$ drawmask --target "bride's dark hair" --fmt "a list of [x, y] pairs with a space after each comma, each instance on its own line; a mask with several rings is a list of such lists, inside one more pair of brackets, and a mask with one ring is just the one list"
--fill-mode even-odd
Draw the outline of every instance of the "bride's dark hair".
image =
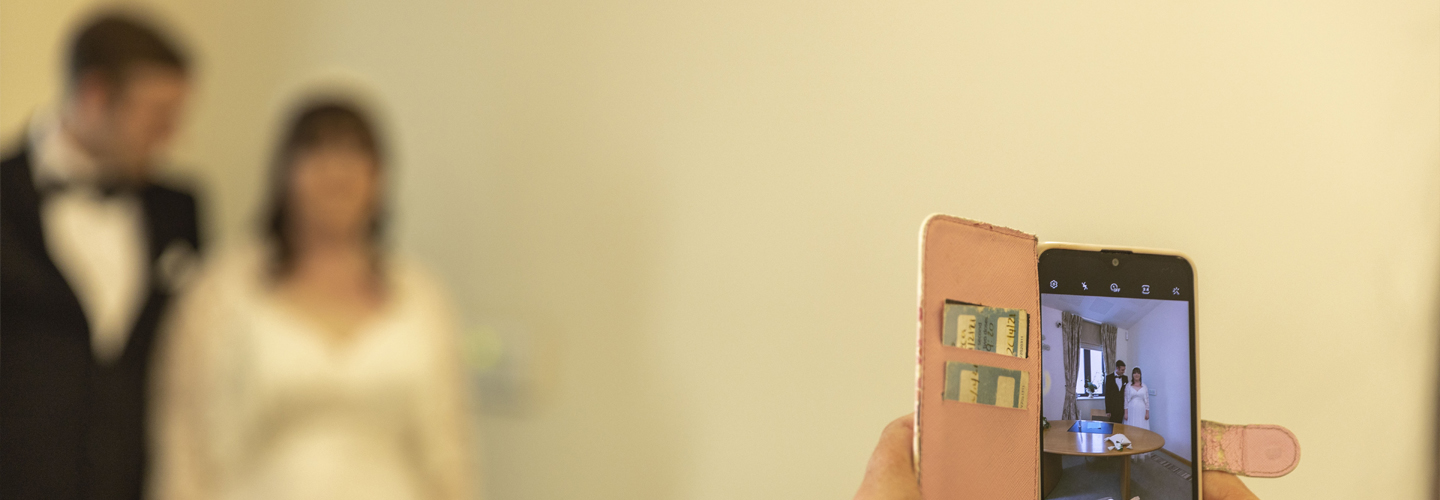
[[1133, 385], [1135, 382], [1135, 376], [1142, 376], [1143, 381], [1143, 373], [1139, 367], [1134, 367], [1131, 373], [1131, 384]]
[[[265, 212], [264, 232], [276, 245], [272, 271], [276, 277], [284, 276], [292, 270], [296, 248], [287, 226], [291, 222], [290, 191], [290, 175], [298, 155], [304, 151], [335, 143], [352, 145], [371, 156], [377, 169], [383, 169], [386, 159], [378, 132], [369, 116], [360, 103], [341, 97], [311, 97], [298, 105], [273, 160], [269, 204]], [[382, 201], [371, 219], [368, 236], [369, 242], [379, 255], [384, 230], [385, 212]]]

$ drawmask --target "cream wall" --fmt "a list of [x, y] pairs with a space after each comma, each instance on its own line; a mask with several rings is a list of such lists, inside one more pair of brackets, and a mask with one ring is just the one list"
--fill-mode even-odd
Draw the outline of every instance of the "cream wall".
[[[912, 409], [916, 231], [925, 214], [944, 211], [1027, 230], [1047, 239], [1179, 248], [1199, 263], [1202, 415], [1218, 421], [1284, 423], [1304, 441], [1304, 463], [1287, 479], [1249, 481], [1262, 498], [1418, 498], [1427, 491], [1440, 217], [1440, 5], [1430, 1], [1011, 2], [535, 1], [356, 3], [334, 1], [170, 2], [161, 5], [191, 36], [204, 59], [201, 93], [176, 157], [207, 182], [216, 234], [233, 239], [249, 222], [278, 108], [292, 86], [322, 70], [364, 79], [386, 100], [398, 149], [399, 233], [404, 246], [443, 272], [472, 323], [502, 319], [523, 325], [552, 352], [556, 381], [528, 414], [484, 417], [490, 490], [495, 498], [843, 498], [853, 492], [882, 424]], [[76, 3], [6, 0], [0, 7], [0, 130], [11, 139], [26, 114], [52, 94], [55, 44]], [[1376, 423], [1414, 436], [1364, 448], [1339, 429], [1371, 429]], [[1315, 405], [1344, 393], [1347, 405]]]

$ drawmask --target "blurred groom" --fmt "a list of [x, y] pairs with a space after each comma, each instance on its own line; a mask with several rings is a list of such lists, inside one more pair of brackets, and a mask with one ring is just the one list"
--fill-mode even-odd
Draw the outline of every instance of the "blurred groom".
[[1104, 396], [1106, 411], [1109, 415], [1109, 421], [1115, 423], [1123, 423], [1125, 398], [1125, 387], [1129, 379], [1124, 375], [1126, 365], [1123, 360], [1116, 360], [1114, 373], [1106, 375], [1105, 379]]
[[0, 497], [7, 500], [140, 499], [146, 468], [146, 398], [151, 353], [160, 317], [200, 247], [195, 200], [189, 193], [152, 183], [151, 172], [177, 125], [190, 83], [186, 56], [157, 30], [135, 16], [112, 11], [91, 17], [69, 43], [63, 95], [56, 110], [36, 114], [19, 146], [0, 163]]

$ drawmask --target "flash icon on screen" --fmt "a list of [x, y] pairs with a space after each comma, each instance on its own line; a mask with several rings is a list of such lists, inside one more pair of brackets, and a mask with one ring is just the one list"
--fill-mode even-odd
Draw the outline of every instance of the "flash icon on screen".
[[1088, 286], [1085, 281], [1081, 283], [1082, 287], [1082, 290], [1088, 290]]

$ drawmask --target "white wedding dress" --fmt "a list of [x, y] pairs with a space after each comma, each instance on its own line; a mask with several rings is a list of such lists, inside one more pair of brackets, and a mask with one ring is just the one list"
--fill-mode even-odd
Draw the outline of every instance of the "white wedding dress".
[[1150, 407], [1149, 403], [1148, 388], [1142, 384], [1139, 388], [1134, 387], [1133, 384], [1125, 384], [1125, 406], [1127, 415], [1123, 422], [1125, 425], [1137, 427], [1149, 430], [1149, 421], [1146, 417]]
[[152, 499], [288, 500], [447, 499], [469, 498], [472, 447], [464, 386], [451, 316], [442, 291], [413, 265], [394, 257], [385, 266], [389, 295], [385, 307], [342, 344], [329, 339], [301, 314], [276, 298], [265, 284], [266, 247], [255, 245], [232, 252], [212, 263], [175, 311], [157, 374], [153, 433], [156, 462], [151, 483]]

